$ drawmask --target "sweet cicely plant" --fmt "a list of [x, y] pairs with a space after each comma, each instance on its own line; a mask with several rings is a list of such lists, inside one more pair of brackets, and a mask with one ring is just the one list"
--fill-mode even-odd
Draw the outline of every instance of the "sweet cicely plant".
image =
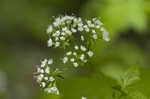
[[[97, 18], [85, 19], [79, 18], [81, 17], [69, 16], [60, 16], [56, 18], [55, 18], [52, 24], [49, 25], [47, 30], [47, 34], [49, 38], [48, 41], [48, 47], [55, 48], [63, 48], [65, 52], [62, 58], [60, 55], [60, 59], [63, 64], [67, 63], [76, 68], [85, 64], [86, 63], [88, 64], [90, 58], [94, 56], [94, 52], [92, 49], [92, 45], [93, 45], [100, 39], [105, 40], [103, 41], [108, 41], [110, 40], [108, 34], [108, 33], [103, 26], [103, 23]], [[37, 70], [34, 74], [34, 76], [37, 82], [44, 91], [45, 92], [49, 94], [54, 94], [59, 95], [60, 93], [56, 83], [57, 83], [58, 79], [63, 78], [62, 73], [64, 73], [60, 69], [53, 66], [56, 62], [51, 58], [47, 59], [41, 60], [41, 64], [37, 66]], [[143, 94], [138, 91], [134, 91], [134, 92], [129, 90], [131, 85], [132, 85], [141, 78], [139, 76], [139, 72], [138, 67], [134, 66], [132, 67], [131, 67], [126, 71], [117, 79], [115, 79], [117, 83], [113, 88], [112, 86], [113, 90], [112, 96], [110, 96], [110, 98], [115, 99], [147, 99]], [[88, 99], [85, 97], [81, 97], [81, 99]]]
[[[69, 63], [71, 65], [69, 66], [73, 66], [76, 68], [87, 63], [88, 63], [89, 58], [91, 58], [94, 54], [94, 53], [91, 47], [97, 40], [102, 39], [106, 41], [109, 41], [108, 33], [103, 26], [103, 24], [100, 20], [99, 18], [83, 19], [79, 17], [71, 16], [60, 16], [56, 18], [55, 18], [53, 23], [49, 25], [47, 30], [47, 34], [49, 37], [48, 43], [48, 47], [55, 48], [62, 48], [65, 50], [64, 57], [60, 57], [60, 61], [61, 60], [63, 64]], [[59, 95], [59, 90], [57, 87], [56, 82], [59, 77], [61, 77], [61, 73], [63, 72], [58, 69], [60, 68], [52, 68], [52, 64], [53, 65], [55, 61], [52, 59], [44, 59], [38, 67], [37, 65], [37, 70], [35, 74], [34, 75], [35, 77], [37, 82], [43, 90], [47, 93], [55, 94]], [[86, 97], [82, 97], [82, 99], [86, 99]]]

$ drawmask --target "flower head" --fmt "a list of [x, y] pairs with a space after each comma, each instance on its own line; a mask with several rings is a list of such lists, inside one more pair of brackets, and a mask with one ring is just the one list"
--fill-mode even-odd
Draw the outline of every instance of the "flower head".
[[41, 61], [41, 65], [37, 67], [37, 70], [35, 74], [35, 78], [37, 82], [40, 86], [40, 87], [44, 89], [45, 92], [55, 94], [57, 94], [58, 96], [59, 92], [59, 91], [57, 87], [56, 86], [56, 79], [58, 68], [56, 72], [56, 69], [52, 69], [51, 66], [53, 63], [53, 59], [43, 59], [45, 60]]
[[[70, 63], [76, 68], [88, 62], [90, 58], [94, 55], [94, 52], [92, 50], [92, 46], [98, 39], [102, 39], [106, 41], [109, 41], [109, 33], [102, 27], [103, 23], [98, 18], [94, 18], [86, 20], [83, 19], [79, 17], [71, 16], [58, 16], [60, 17], [56, 17], [52, 23], [52, 24], [49, 25], [46, 31], [49, 38], [47, 42], [48, 46], [48, 47], [57, 48], [61, 48], [65, 49], [65, 53], [63, 58], [62, 59], [63, 64]], [[35, 77], [37, 82], [40, 86], [46, 93], [59, 94], [59, 91], [56, 85], [56, 81], [58, 77], [63, 78], [61, 77], [59, 69], [53, 69], [52, 66], [54, 62], [53, 63], [53, 59], [43, 59], [45, 60], [41, 61], [41, 65], [37, 67], [37, 72], [36, 70]], [[86, 97], [82, 97], [81, 99], [87, 99]]]
[[71, 16], [60, 16], [55, 18], [52, 24], [48, 26], [47, 33], [49, 37], [48, 43], [48, 47], [52, 47], [56, 48], [58, 47], [66, 49], [66, 48], [71, 50], [67, 51], [63, 59], [62, 59], [64, 64], [68, 63], [66, 62], [71, 62], [74, 67], [77, 67], [82, 64], [88, 62], [88, 59], [94, 55], [93, 51], [92, 51], [91, 47], [98, 39], [102, 39], [106, 41], [109, 41], [109, 37], [108, 35], [109, 33], [102, 27], [103, 23], [98, 18], [94, 18], [86, 20], [83, 19], [79, 17]]

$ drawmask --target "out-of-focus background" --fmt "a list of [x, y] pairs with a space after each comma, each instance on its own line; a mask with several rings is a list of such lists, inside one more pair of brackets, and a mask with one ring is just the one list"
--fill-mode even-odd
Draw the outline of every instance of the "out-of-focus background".
[[[115, 81], [107, 75], [112, 75], [117, 76], [121, 70], [125, 68], [136, 64], [141, 66], [141, 81], [134, 85], [133, 88], [142, 92], [146, 96], [150, 97], [150, 27], [150, 0], [0, 0], [0, 99], [80, 99], [81, 96], [85, 96], [89, 99], [110, 99], [112, 92], [111, 86], [115, 85]], [[53, 49], [47, 48], [47, 36], [45, 32], [47, 27], [51, 22], [52, 16], [58, 16], [61, 15], [71, 15], [80, 16], [86, 18], [95, 17], [100, 17], [106, 28], [110, 33], [111, 41], [107, 43], [102, 41], [95, 47], [96, 53], [95, 57], [91, 60], [93, 64], [84, 67], [80, 69], [77, 69], [77, 72], [71, 72], [71, 69], [66, 75], [66, 79], [62, 81], [58, 84], [61, 92], [61, 96], [49, 95], [45, 94], [39, 87], [35, 82], [33, 78], [33, 73], [36, 69], [36, 65], [39, 64], [41, 59], [49, 57], [56, 57], [62, 54], [62, 49], [53, 50]]]

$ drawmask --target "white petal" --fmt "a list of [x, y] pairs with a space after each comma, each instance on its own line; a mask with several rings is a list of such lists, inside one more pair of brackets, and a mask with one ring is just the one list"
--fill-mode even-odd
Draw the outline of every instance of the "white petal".
[[73, 63], [74, 67], [78, 67], [79, 66], [78, 63], [74, 62], [76, 63]]
[[49, 59], [48, 62], [48, 64], [53, 64], [53, 59]]
[[54, 44], [53, 43], [52, 39], [49, 39], [48, 42], [48, 47], [50, 47]]
[[52, 25], [50, 25], [47, 30], [47, 33], [51, 33], [53, 30], [53, 29]]
[[89, 58], [90, 57], [91, 57], [95, 54], [91, 51], [88, 51]]

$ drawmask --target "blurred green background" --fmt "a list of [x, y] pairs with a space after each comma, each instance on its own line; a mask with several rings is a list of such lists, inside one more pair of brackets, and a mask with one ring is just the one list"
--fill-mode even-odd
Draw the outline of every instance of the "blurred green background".
[[[118, 76], [121, 71], [130, 66], [137, 64], [141, 66], [141, 80], [137, 84], [133, 86], [133, 89], [138, 90], [148, 97], [150, 97], [150, 53], [150, 1], [148, 0], [0, 0], [0, 99], [80, 99], [81, 96], [85, 96], [89, 99], [110, 99], [112, 92], [112, 86], [116, 84], [115, 80], [108, 75]], [[80, 16], [85, 18], [94, 17], [100, 17], [106, 28], [110, 33], [111, 41], [107, 43], [103, 41], [97, 42], [99, 43], [94, 46], [95, 54], [94, 58], [90, 60], [92, 64], [83, 67], [76, 70], [71, 69], [65, 74], [66, 78], [58, 83], [61, 92], [61, 96], [49, 95], [45, 94], [39, 87], [35, 82], [33, 78], [33, 73], [36, 69], [36, 65], [39, 64], [41, 59], [49, 57], [54, 57], [56, 58], [60, 55], [62, 55], [62, 49], [53, 50], [53, 49], [47, 48], [47, 36], [45, 32], [47, 27], [51, 22], [52, 16], [58, 16], [60, 15], [71, 15]]]

